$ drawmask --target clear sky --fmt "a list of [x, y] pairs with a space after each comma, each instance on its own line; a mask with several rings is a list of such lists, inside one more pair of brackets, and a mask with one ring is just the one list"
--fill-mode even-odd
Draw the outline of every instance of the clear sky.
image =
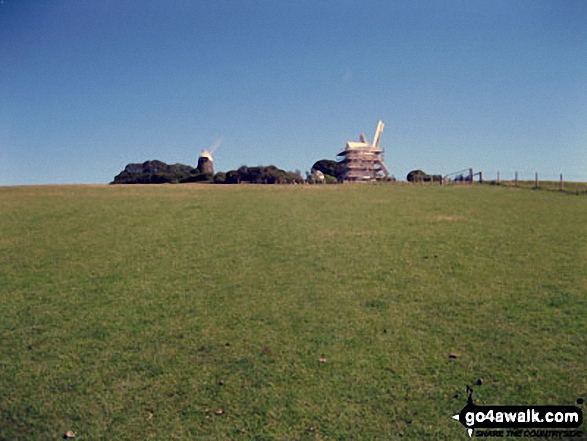
[[444, 174], [472, 166], [490, 178], [499, 170], [504, 178], [518, 170], [530, 180], [536, 170], [545, 178], [564, 172], [566, 179], [587, 181], [587, 0], [184, 0], [0, 0], [0, 185], [67, 183], [108, 183], [128, 163], [153, 159], [196, 166], [200, 151], [223, 135], [224, 141], [215, 154], [215, 169], [226, 171], [244, 165], [274, 165], [289, 170], [308, 171], [317, 159], [333, 159], [348, 140], [357, 140], [362, 131], [372, 138], [379, 118], [387, 124], [381, 139], [390, 173], [402, 180], [411, 169]]

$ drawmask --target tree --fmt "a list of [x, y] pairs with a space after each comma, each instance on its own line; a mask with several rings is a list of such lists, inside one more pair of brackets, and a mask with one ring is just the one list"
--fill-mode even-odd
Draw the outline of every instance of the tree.
[[410, 182], [419, 182], [423, 181], [427, 174], [421, 170], [414, 170], [410, 172], [409, 172], [407, 176], [407, 181]]
[[345, 167], [343, 163], [331, 160], [324, 159], [318, 161], [312, 166], [312, 170], [317, 170], [321, 172], [325, 175], [329, 175], [335, 177], [337, 180], [342, 181], [345, 170]]
[[443, 176], [439, 175], [429, 175], [421, 170], [414, 170], [407, 174], [407, 180], [410, 182], [441, 182]]
[[232, 170], [226, 173], [225, 179], [225, 183], [232, 184], [244, 182], [258, 184], [273, 184], [296, 183], [303, 183], [304, 181], [302, 177], [298, 174], [293, 172], [288, 172], [271, 165], [269, 166], [264, 166], [252, 167], [242, 166], [237, 170]]
[[216, 184], [222, 184], [226, 182], [226, 173], [222, 172], [219, 172], [214, 175], [213, 182]]
[[179, 164], [169, 165], [161, 161], [154, 160], [152, 161], [147, 161], [141, 164], [128, 164], [123, 171], [116, 176], [112, 183], [117, 184], [154, 184], [167, 183], [190, 182], [207, 180], [208, 178], [200, 174], [197, 169], [187, 165]]

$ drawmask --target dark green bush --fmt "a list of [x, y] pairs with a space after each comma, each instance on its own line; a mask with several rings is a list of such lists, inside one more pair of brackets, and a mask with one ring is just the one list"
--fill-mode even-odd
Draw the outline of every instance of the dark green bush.
[[154, 184], [184, 182], [190, 182], [198, 180], [198, 171], [193, 167], [181, 164], [169, 165], [161, 161], [154, 160], [152, 161], [147, 161], [141, 164], [128, 164], [123, 171], [116, 176], [112, 183], [117, 184]]
[[439, 175], [429, 175], [421, 170], [414, 170], [407, 174], [407, 182], [429, 182], [431, 181], [436, 182], [441, 182], [443, 176]]
[[324, 182], [327, 184], [336, 184], [339, 182], [337, 178], [328, 174], [324, 174]]
[[304, 179], [297, 173], [284, 171], [272, 165], [268, 166], [251, 167], [242, 166], [237, 170], [232, 170], [226, 173], [225, 182], [230, 184], [241, 183], [268, 184], [304, 183]]
[[215, 174], [213, 178], [213, 182], [217, 184], [222, 184], [226, 182], [226, 173], [222, 172], [219, 172]]
[[324, 159], [316, 162], [312, 167], [312, 171], [317, 170], [321, 172], [325, 175], [329, 175], [335, 177], [338, 181], [342, 181], [345, 169], [345, 167], [343, 163], [331, 160]]

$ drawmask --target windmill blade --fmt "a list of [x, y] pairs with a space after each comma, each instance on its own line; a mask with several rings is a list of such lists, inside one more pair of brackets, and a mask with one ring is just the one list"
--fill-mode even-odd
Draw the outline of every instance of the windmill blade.
[[221, 135], [211, 146], [206, 149], [210, 154], [211, 155], [215, 152], [222, 142], [223, 141], [223, 137]]
[[380, 138], [384, 128], [384, 125], [383, 121], [380, 120], [377, 127], [372, 146], [375, 148], [379, 148], [379, 144]]

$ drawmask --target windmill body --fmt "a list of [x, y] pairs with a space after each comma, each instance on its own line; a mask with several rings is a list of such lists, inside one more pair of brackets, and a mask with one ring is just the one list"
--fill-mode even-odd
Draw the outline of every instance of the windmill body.
[[198, 159], [198, 163], [197, 168], [200, 174], [205, 174], [214, 175], [213, 159], [212, 155], [216, 150], [222, 142], [223, 138], [219, 137], [208, 149], [204, 149]]
[[383, 151], [379, 146], [381, 135], [383, 131], [384, 125], [383, 121], [379, 121], [372, 144], [368, 142], [364, 134], [360, 134], [360, 142], [356, 142], [350, 141], [346, 143], [346, 149], [336, 155], [343, 157], [342, 162], [345, 167], [343, 178], [346, 181], [374, 181], [385, 177], [389, 177], [389, 172], [383, 161]]

